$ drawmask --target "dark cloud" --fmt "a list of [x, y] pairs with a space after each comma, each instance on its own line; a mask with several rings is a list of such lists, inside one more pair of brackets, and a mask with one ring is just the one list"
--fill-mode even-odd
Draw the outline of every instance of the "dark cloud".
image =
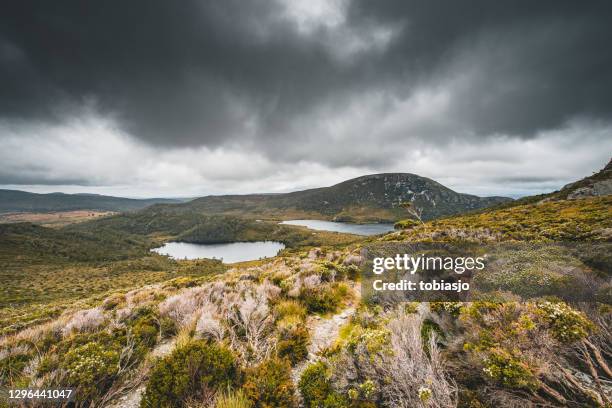
[[[530, 138], [540, 131], [560, 128], [575, 118], [609, 121], [612, 114], [612, 15], [610, 2], [544, 1], [381, 1], [361, 0], [329, 2], [340, 6], [340, 20], [303, 29], [280, 0], [179, 1], [147, 0], [85, 2], [74, 0], [58, 2], [27, 0], [5, 4], [0, 19], [0, 119], [31, 121], [60, 121], [87, 106], [115, 118], [124, 131], [154, 146], [244, 146], [260, 150], [278, 160], [320, 160], [329, 165], [379, 165], [385, 158], [370, 148], [355, 153], [342, 146], [363, 143], [373, 136], [397, 142], [486, 137], [501, 134]], [[373, 130], [347, 129], [352, 138], [332, 141], [336, 127], [324, 127], [331, 121], [352, 122], [346, 106], [363, 102], [363, 109], [387, 114], [425, 89], [445, 94], [448, 101], [439, 120], [414, 119], [383, 134]], [[315, 151], [326, 142], [336, 147], [320, 155]], [[367, 106], [367, 95], [380, 96], [375, 106]], [[398, 150], [393, 145], [382, 152]]]

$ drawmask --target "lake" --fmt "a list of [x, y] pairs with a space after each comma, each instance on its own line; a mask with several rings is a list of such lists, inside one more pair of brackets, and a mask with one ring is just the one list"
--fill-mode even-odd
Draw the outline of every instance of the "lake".
[[230, 263], [254, 260], [266, 257], [272, 257], [277, 255], [279, 251], [285, 248], [283, 243], [271, 241], [261, 241], [257, 242], [240, 242], [216, 244], [201, 244], [178, 242], [169, 242], [160, 247], [151, 250], [163, 255], [167, 255], [175, 259], [193, 259], [210, 258], [221, 259], [225, 263]]
[[341, 222], [336, 222], [316, 220], [291, 220], [287, 221], [283, 221], [282, 224], [304, 226], [314, 230], [319, 230], [337, 232], [348, 233], [367, 236], [380, 234], [389, 232], [394, 230], [393, 224], [382, 223], [360, 224]]

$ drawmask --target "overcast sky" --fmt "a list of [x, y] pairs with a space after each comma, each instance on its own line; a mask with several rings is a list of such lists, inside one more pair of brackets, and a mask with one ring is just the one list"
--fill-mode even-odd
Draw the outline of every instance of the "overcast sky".
[[40, 192], [92, 192], [136, 197], [155, 196], [193, 196], [224, 193], [279, 192], [328, 185], [366, 173], [408, 172], [430, 177], [462, 193], [516, 196], [551, 191], [603, 167], [612, 154], [612, 1], [552, 1], [264, 0], [225, 0], [35, 1], [25, 0], [6, 3], [0, 15], [0, 187]]

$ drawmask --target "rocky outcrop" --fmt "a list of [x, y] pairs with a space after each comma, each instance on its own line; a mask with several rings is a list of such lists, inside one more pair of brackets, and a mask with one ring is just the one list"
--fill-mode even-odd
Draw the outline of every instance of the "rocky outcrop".
[[576, 182], [566, 185], [560, 192], [561, 198], [571, 199], [569, 200], [599, 196], [604, 196], [612, 194], [612, 159], [601, 171], [591, 176]]

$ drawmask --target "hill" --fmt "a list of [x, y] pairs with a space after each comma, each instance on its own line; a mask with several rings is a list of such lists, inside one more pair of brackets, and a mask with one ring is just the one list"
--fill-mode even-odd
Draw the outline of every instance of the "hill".
[[182, 208], [210, 214], [254, 215], [264, 218], [284, 218], [310, 217], [355, 222], [392, 222], [405, 216], [405, 211], [400, 207], [401, 203], [409, 201], [422, 210], [422, 219], [427, 220], [483, 208], [512, 200], [504, 197], [482, 197], [458, 193], [428, 178], [408, 173], [384, 173], [364, 176], [345, 181], [330, 187], [318, 188], [282, 194], [263, 194], [212, 196], [203, 197], [178, 206]]
[[133, 199], [93, 194], [68, 194], [60, 193], [40, 194], [27, 192], [16, 190], [0, 190], [0, 213], [17, 212], [39, 212], [62, 211], [82, 210], [86, 209], [91, 210], [114, 211], [118, 212], [136, 210], [144, 208], [153, 204], [162, 203], [177, 203], [181, 200], [160, 198], [144, 199]]
[[603, 196], [612, 194], [612, 158], [603, 169], [595, 174], [573, 183], [571, 183], [562, 188], [556, 195], [557, 198], [575, 199], [580, 198], [598, 196]]
[[[309, 241], [274, 258], [226, 266], [217, 261], [170, 259], [145, 251], [152, 243], [172, 237], [187, 241], [246, 240], [287, 233], [276, 223], [223, 214], [209, 215], [190, 205], [157, 205], [141, 210], [54, 230], [26, 224], [0, 226], [0, 261], [5, 285], [0, 302], [0, 362], [0, 386], [15, 388], [27, 383], [58, 387], [68, 382], [75, 388], [76, 400], [111, 406], [161, 406], [164, 401], [205, 401], [203, 385], [220, 401], [238, 401], [240, 406], [254, 406], [263, 400], [271, 406], [297, 408], [296, 397], [315, 406], [360, 407], [391, 406], [490, 407], [497, 406], [604, 407], [612, 397], [608, 384], [611, 378], [610, 247], [612, 195], [570, 198], [572, 192], [607, 179], [599, 173], [568, 191], [523, 199], [516, 203], [419, 223], [404, 223], [411, 228], [381, 236], [327, 245]], [[486, 271], [462, 274], [483, 292], [469, 302], [453, 301], [415, 302], [396, 295], [369, 297], [359, 266], [368, 265], [368, 255], [389, 256], [429, 246], [433, 242], [445, 251], [463, 248], [488, 258]], [[249, 197], [250, 210], [269, 210], [283, 200], [293, 206], [280, 214], [308, 210], [308, 197], [315, 203], [325, 189], [281, 195]], [[235, 211], [242, 211], [238, 197], [216, 202], [226, 212], [234, 199]], [[590, 302], [572, 301], [574, 293], [591, 293]], [[184, 386], [167, 378], [194, 378]], [[341, 186], [351, 195], [351, 184]], [[320, 233], [307, 232], [314, 241]], [[296, 195], [305, 200], [295, 204]]]

